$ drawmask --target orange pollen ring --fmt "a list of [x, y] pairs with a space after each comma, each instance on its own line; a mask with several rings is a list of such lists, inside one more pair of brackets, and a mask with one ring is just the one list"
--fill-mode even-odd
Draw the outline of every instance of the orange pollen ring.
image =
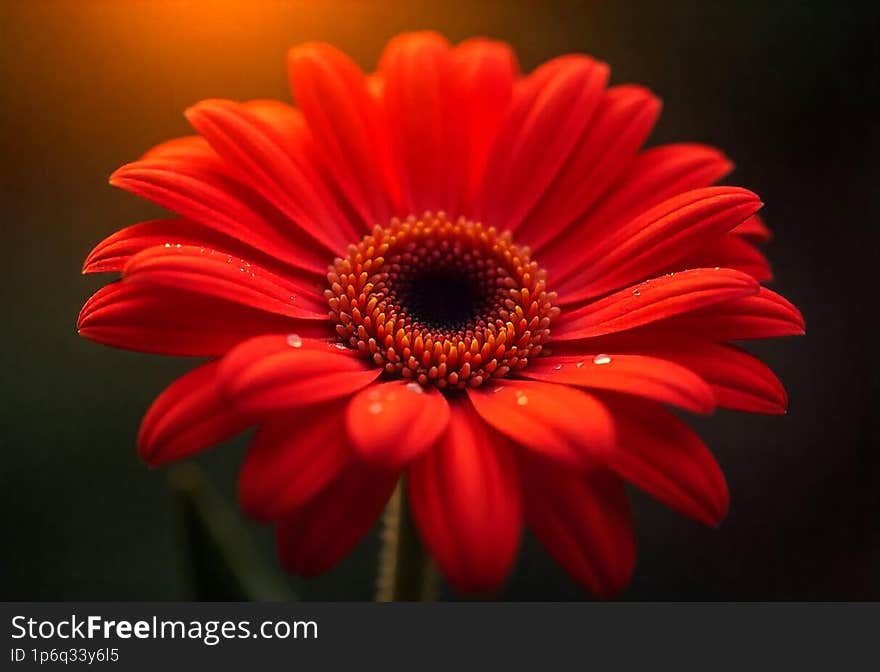
[[347, 257], [336, 259], [328, 273], [329, 289], [325, 290], [330, 309], [329, 313], [341, 342], [353, 348], [392, 375], [449, 390], [480, 386], [491, 378], [502, 377], [527, 366], [530, 358], [538, 355], [549, 339], [551, 320], [559, 314], [555, 293], [546, 290], [546, 273], [530, 258], [530, 249], [513, 244], [510, 234], [463, 218], [451, 222], [444, 213], [426, 213], [420, 217], [393, 218], [387, 227], [377, 227], [359, 243], [349, 247]]

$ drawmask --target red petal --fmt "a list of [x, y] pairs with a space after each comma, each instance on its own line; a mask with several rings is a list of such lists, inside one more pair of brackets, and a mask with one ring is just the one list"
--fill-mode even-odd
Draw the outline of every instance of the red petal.
[[624, 588], [630, 580], [635, 564], [635, 544], [632, 518], [627, 497], [620, 479], [610, 471], [592, 471], [585, 475], [576, 473], [545, 460], [532, 458], [524, 460], [520, 472], [524, 487], [525, 515], [528, 526], [556, 560], [574, 579], [600, 597], [610, 596]]
[[248, 449], [239, 474], [238, 497], [243, 510], [250, 516], [263, 521], [277, 519], [303, 505], [320, 491], [351, 462], [352, 453], [342, 428], [345, 404], [337, 401], [317, 407], [311, 406], [295, 412], [269, 418], [261, 426]]
[[355, 450], [362, 459], [385, 467], [398, 468], [409, 462], [433, 445], [445, 430], [450, 415], [449, 406], [443, 395], [434, 388], [426, 389], [414, 382], [394, 381], [370, 386], [358, 393], [349, 403], [345, 417], [346, 430]]
[[334, 250], [322, 247], [290, 225], [289, 220], [260, 196], [229, 173], [228, 166], [211, 150], [192, 149], [192, 139], [181, 139], [155, 148], [142, 159], [119, 168], [110, 178], [110, 183], [176, 212], [186, 218], [262, 251], [295, 267], [314, 270], [322, 267]]
[[726, 515], [729, 503], [729, 494], [724, 477], [713, 456], [695, 433], [683, 422], [659, 406], [639, 400], [618, 398], [605, 400], [615, 417], [619, 447], [612, 452], [609, 465], [625, 479], [670, 507], [707, 525], [717, 525]]
[[388, 162], [380, 133], [379, 108], [368, 92], [365, 75], [348, 56], [330, 45], [319, 43], [308, 43], [294, 48], [288, 53], [288, 66], [291, 88], [314, 136], [328, 175], [334, 179], [366, 229], [387, 222], [391, 213], [387, 186]]
[[476, 37], [465, 41], [452, 50], [450, 57], [450, 154], [460, 167], [453, 175], [457, 182], [454, 197], [458, 202], [448, 205], [448, 211], [471, 211], [473, 200], [483, 176], [490, 149], [499, 129], [510, 101], [517, 72], [516, 57], [508, 44]]
[[787, 405], [785, 390], [773, 372], [757, 358], [733, 346], [711, 342], [682, 330], [667, 331], [640, 329], [629, 333], [615, 334], [575, 344], [562, 344], [561, 350], [567, 353], [587, 350], [593, 351], [636, 353], [667, 360], [691, 370], [706, 382], [711, 388], [718, 407], [761, 413], [776, 414], [783, 413]]
[[261, 334], [297, 331], [303, 335], [318, 336], [330, 332], [329, 323], [312, 320], [299, 320], [175, 288], [123, 282], [115, 282], [102, 288], [91, 297], [82, 308], [77, 327], [80, 335], [100, 343], [125, 349], [171, 355], [194, 356], [210, 356], [221, 355], [240, 342]]
[[188, 457], [242, 431], [254, 422], [246, 415], [229, 408], [217, 380], [218, 362], [211, 362], [195, 369], [178, 379], [162, 392], [152, 405], [143, 419], [138, 438], [138, 450], [141, 458], [151, 466], [156, 466]]
[[671, 144], [649, 149], [635, 158], [611, 190], [576, 226], [549, 243], [541, 253], [542, 264], [551, 271], [555, 284], [564, 291], [570, 289], [568, 285], [559, 283], [583, 268], [580, 257], [569, 252], [573, 249], [589, 249], [618, 228], [667, 199], [690, 190], [709, 186], [731, 170], [732, 164], [721, 152], [710, 147], [694, 144]]
[[181, 219], [161, 219], [138, 223], [115, 232], [103, 240], [93, 249], [84, 262], [82, 270], [83, 274], [121, 271], [127, 261], [137, 253], [151, 247], [162, 246], [166, 243], [193, 245], [205, 245], [212, 247], [218, 242], [234, 246], [233, 240], [198, 224]]
[[104, 239], [94, 248], [85, 261], [82, 273], [120, 272], [130, 258], [149, 247], [163, 247], [166, 243], [225, 250], [237, 257], [246, 257], [282, 274], [313, 279], [316, 275], [322, 279], [326, 277], [327, 264], [315, 264], [309, 268], [297, 271], [291, 266], [279, 264], [277, 259], [239, 240], [197, 223], [182, 219], [162, 219], [138, 223], [118, 231]]
[[587, 393], [567, 386], [533, 381], [514, 381], [504, 380], [495, 385], [491, 383], [480, 388], [468, 390], [468, 395], [480, 416], [501, 433], [541, 454], [572, 466], [581, 466], [592, 463], [614, 445], [613, 419], [603, 404]]
[[784, 387], [775, 374], [763, 363], [755, 357], [733, 346], [710, 343], [690, 344], [686, 346], [659, 348], [655, 350], [657, 356], [669, 359], [694, 371], [711, 386], [719, 407], [758, 413], [783, 414], [787, 407], [787, 397]]
[[658, 336], [687, 334], [715, 341], [724, 341], [799, 335], [804, 333], [804, 320], [798, 309], [783, 297], [762, 286], [757, 294], [710, 306], [688, 313], [669, 318], [645, 327], [646, 336]]
[[452, 416], [447, 430], [437, 446], [412, 465], [408, 473], [409, 494], [413, 516], [426, 545], [446, 578], [461, 592], [481, 593], [495, 591], [508, 575], [514, 563], [521, 533], [522, 511], [517, 473], [513, 458], [513, 449], [507, 440], [491, 431], [474, 412], [467, 402], [452, 403]]
[[576, 353], [584, 351], [599, 352], [623, 348], [630, 350], [637, 348], [649, 353], [653, 346], [668, 344], [675, 344], [685, 337], [694, 337], [710, 341], [728, 341], [804, 334], [804, 321], [799, 311], [786, 299], [763, 286], [757, 294], [716, 304], [691, 312], [663, 319], [626, 332], [588, 339], [578, 345], [557, 344], [557, 350], [562, 349]]
[[621, 227], [590, 250], [589, 258], [585, 260], [581, 279], [594, 296], [622, 287], [660, 271], [731, 229], [760, 208], [762, 203], [754, 193], [738, 187], [707, 187], [687, 192], [663, 202]]
[[254, 338], [236, 347], [224, 357], [219, 374], [230, 400], [240, 407], [258, 413], [267, 413], [291, 409], [351, 395], [374, 380], [382, 371], [366, 362], [353, 351], [325, 341], [290, 336], [273, 335]]
[[768, 261], [762, 252], [758, 249], [746, 238], [735, 233], [736, 227], [730, 232], [719, 238], [708, 242], [673, 266], [669, 267], [668, 271], [675, 271], [684, 268], [720, 266], [737, 270], [747, 273], [760, 282], [766, 282], [772, 279], [772, 274]]
[[692, 311], [724, 301], [728, 301], [757, 293], [759, 289], [757, 281], [743, 273], [728, 269], [695, 269], [650, 280], [607, 296], [577, 310], [565, 313], [554, 323], [553, 340], [573, 340], [603, 335], [640, 326], [665, 318]]
[[[273, 124], [267, 123], [265, 114], [261, 115], [247, 105], [225, 100], [204, 100], [186, 111], [187, 119], [241, 177], [316, 241], [335, 251], [342, 250], [362, 233], [351, 225], [339, 209], [331, 192], [323, 182], [315, 167], [306, 145], [311, 142], [306, 124], [299, 111], [287, 106], [286, 118]], [[272, 113], [276, 117], [282, 116], [277, 103]]]
[[680, 260], [709, 242], [718, 238], [759, 209], [762, 205], [757, 196], [751, 192], [737, 187], [709, 187], [688, 192], [667, 200], [619, 228], [611, 235], [598, 242], [583, 259], [583, 269], [579, 275], [581, 290], [566, 298], [566, 304], [603, 294], [650, 276]]
[[380, 60], [379, 72], [384, 81], [383, 97], [391, 139], [392, 155], [407, 212], [417, 214], [427, 210], [445, 210], [449, 207], [453, 184], [447, 108], [449, 88], [449, 46], [444, 37], [432, 32], [417, 32], [398, 35], [387, 44]]
[[213, 164], [219, 168], [223, 165], [222, 161], [203, 137], [196, 135], [189, 135], [170, 139], [153, 146], [142, 155], [141, 160], [156, 159], [186, 159], [206, 165]]
[[244, 259], [234, 257], [224, 251], [198, 247], [166, 244], [144, 250], [129, 260], [123, 271], [126, 282], [181, 289], [268, 312], [306, 320], [327, 320], [326, 301], [320, 294], [318, 286], [294, 281], [272, 273]]
[[660, 101], [648, 90], [642, 87], [628, 85], [612, 87], [603, 95], [599, 106], [585, 133], [569, 158], [543, 196], [540, 202], [517, 231], [517, 239], [522, 240], [538, 251], [557, 237], [570, 225], [590, 209], [630, 164], [653, 127], [660, 112]]
[[733, 233], [746, 239], [756, 244], [766, 243], [772, 238], [772, 234], [770, 230], [763, 221], [760, 216], [756, 215], [743, 222], [732, 230]]
[[378, 518], [395, 487], [398, 476], [371, 469], [361, 464], [353, 463], [316, 496], [295, 512], [280, 520], [276, 529], [276, 544], [281, 563], [288, 572], [305, 576], [313, 576], [323, 573], [341, 561], [363, 538]]
[[713, 410], [715, 401], [713, 393], [709, 385], [690, 370], [667, 360], [649, 356], [594, 353], [586, 355], [540, 357], [520, 373], [525, 377], [560, 384], [622, 392], [674, 405], [698, 413], [708, 413]]
[[510, 106], [489, 154], [480, 198], [476, 206], [477, 216], [488, 225], [515, 231], [543, 195], [575, 148], [600, 102], [608, 75], [608, 67], [585, 56], [570, 55], [555, 59], [543, 65], [516, 85]]

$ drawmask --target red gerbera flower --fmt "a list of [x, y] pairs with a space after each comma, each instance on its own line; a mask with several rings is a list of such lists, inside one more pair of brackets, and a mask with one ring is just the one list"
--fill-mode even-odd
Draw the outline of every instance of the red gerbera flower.
[[169, 141], [115, 172], [110, 183], [153, 201], [179, 216], [132, 225], [101, 242], [86, 260], [84, 272], [122, 272], [122, 279], [99, 290], [82, 308], [79, 333], [102, 343], [141, 351], [214, 358], [170, 385], [147, 413], [138, 438], [141, 457], [153, 466], [187, 457], [251, 426], [259, 427], [240, 471], [240, 504], [250, 516], [276, 524], [280, 559], [288, 571], [308, 575], [325, 571], [350, 551], [376, 520], [401, 476], [405, 474], [410, 507], [423, 540], [447, 579], [465, 592], [494, 589], [513, 565], [524, 522], [575, 579], [602, 596], [624, 587], [633, 571], [635, 547], [624, 479], [699, 522], [718, 524], [728, 509], [728, 493], [721, 471], [704, 444], [667, 406], [703, 414], [720, 407], [763, 413], [783, 413], [787, 396], [772, 371], [729, 341], [803, 333], [803, 318], [788, 301], [758, 284], [771, 276], [763, 255], [753, 246], [768, 239], [757, 195], [738, 187], [712, 186], [732, 165], [718, 150], [693, 143], [641, 149], [661, 109], [657, 98], [640, 85], [607, 86], [608, 66], [585, 55], [562, 56], [521, 77], [509, 46], [480, 38], [452, 46], [436, 33], [401, 34], [388, 44], [375, 74], [365, 75], [346, 55], [323, 43], [293, 48], [288, 67], [297, 107], [278, 102], [203, 100], [185, 113], [199, 135]]

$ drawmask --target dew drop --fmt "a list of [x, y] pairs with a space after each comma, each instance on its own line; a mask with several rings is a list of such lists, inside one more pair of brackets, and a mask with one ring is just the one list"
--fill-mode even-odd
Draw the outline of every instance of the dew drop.
[[528, 398], [525, 394], [519, 393], [518, 392], [517, 403], [518, 405], [523, 406], [527, 404], [528, 402]]
[[493, 393], [497, 393], [503, 390], [504, 388], [500, 386], [498, 386], [492, 389]]
[[174, 246], [178, 249], [181, 249], [182, 247], [183, 246], [179, 243], [178, 243]]
[[411, 392], [418, 394], [423, 394], [424, 390], [422, 386], [416, 382], [410, 382], [405, 385], [405, 388]]
[[603, 365], [611, 363], [612, 359], [610, 355], [604, 354], [597, 354], [593, 359], [593, 363], [597, 365]]
[[296, 300], [296, 295], [290, 295], [289, 299], [292, 303], [293, 302]]
[[297, 334], [291, 334], [287, 336], [287, 343], [290, 347], [299, 348], [302, 346], [303, 342], [301, 337]]
[[553, 367], [555, 371], [558, 371], [562, 369], [563, 367], [563, 365], [561, 364], [557, 364], [557, 365]]
[[383, 408], [382, 403], [378, 402], [374, 402], [369, 405], [368, 409], [369, 413], [374, 414], [372, 415], [377, 415], [382, 412]]
[[640, 296], [641, 293], [639, 289], [634, 289], [632, 292], [633, 295], [637, 297]]
[[582, 361], [580, 361], [576, 363], [576, 368], [581, 368], [584, 366], [584, 362]]
[[345, 344], [344, 344], [340, 342], [335, 342], [334, 346], [337, 350], [341, 350], [344, 351], [348, 349]]
[[720, 270], [720, 267], [719, 266], [715, 266], [714, 269], [716, 271]]
[[169, 243], [165, 243], [164, 246], [166, 248], [170, 248], [171, 246], [171, 244]]

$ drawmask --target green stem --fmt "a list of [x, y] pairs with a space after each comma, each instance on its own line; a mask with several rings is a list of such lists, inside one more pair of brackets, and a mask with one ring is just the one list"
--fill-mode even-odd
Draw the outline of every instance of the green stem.
[[421, 543], [409, 510], [404, 482], [402, 478], [386, 508], [383, 520], [382, 541], [377, 586], [376, 601], [431, 601], [435, 599], [435, 588], [436, 578], [433, 564], [428, 553]]

